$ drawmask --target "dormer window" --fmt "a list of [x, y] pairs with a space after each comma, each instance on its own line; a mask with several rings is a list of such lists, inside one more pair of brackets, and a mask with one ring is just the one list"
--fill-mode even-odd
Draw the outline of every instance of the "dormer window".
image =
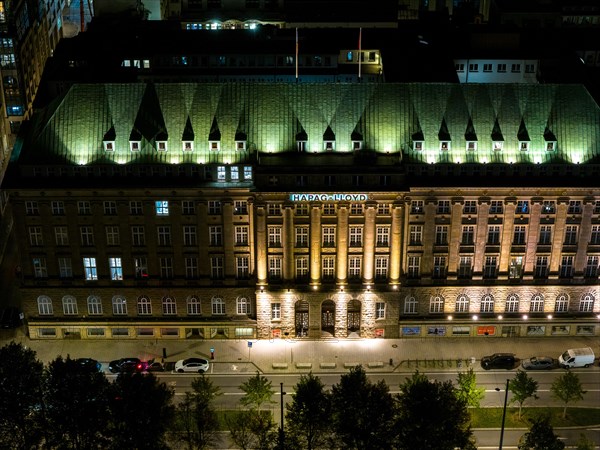
[[141, 142], [139, 141], [130, 141], [130, 151], [133, 152], [139, 152], [141, 148]]
[[167, 141], [157, 141], [157, 151], [162, 152], [166, 152], [167, 150]]
[[493, 141], [493, 151], [501, 151], [503, 148], [503, 141]]
[[416, 151], [421, 151], [423, 150], [423, 146], [424, 142], [422, 141], [414, 141], [413, 144], [413, 150]]
[[193, 150], [193, 141], [183, 141], [182, 144], [182, 148], [184, 152], [192, 152]]
[[529, 150], [529, 146], [530, 142], [528, 141], [520, 141], [519, 143], [519, 147], [520, 151], [527, 151]]
[[469, 151], [476, 151], [477, 149], [477, 141], [467, 141], [466, 146], [466, 150]]
[[220, 141], [209, 141], [209, 147], [210, 151], [219, 151], [220, 149]]
[[546, 141], [546, 151], [555, 151], [557, 146], [557, 142], [555, 141]]
[[107, 152], [114, 152], [115, 148], [115, 142], [113, 141], [103, 141], [104, 149]]
[[329, 141], [324, 141], [324, 150], [327, 151], [333, 151], [335, 148], [335, 141], [327, 140]]
[[246, 149], [246, 141], [236, 141], [236, 150], [239, 151], [245, 151]]
[[443, 151], [449, 151], [450, 149], [450, 141], [440, 141], [440, 150]]
[[353, 140], [352, 143], [352, 148], [355, 152], [356, 151], [362, 150], [363, 144], [364, 143], [360, 140]]

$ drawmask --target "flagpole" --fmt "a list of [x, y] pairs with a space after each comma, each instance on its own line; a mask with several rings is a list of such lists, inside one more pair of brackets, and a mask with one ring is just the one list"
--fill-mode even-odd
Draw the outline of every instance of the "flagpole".
[[359, 42], [358, 61], [358, 78], [360, 82], [361, 76], [361, 70], [362, 50], [362, 28], [363, 27], [359, 28]]
[[296, 32], [295, 57], [295, 73], [296, 81], [298, 81], [298, 55], [299, 51], [298, 34], [298, 28], [296, 28]]

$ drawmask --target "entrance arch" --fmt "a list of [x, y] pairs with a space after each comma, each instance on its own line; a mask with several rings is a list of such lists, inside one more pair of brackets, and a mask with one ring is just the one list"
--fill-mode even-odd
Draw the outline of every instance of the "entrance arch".
[[309, 305], [308, 301], [304, 300], [300, 300], [295, 302], [295, 337], [304, 337], [308, 336], [309, 326]]
[[361, 302], [357, 300], [349, 300], [347, 307], [347, 337], [360, 337], [361, 313]]
[[335, 303], [331, 300], [326, 300], [322, 303], [321, 310], [321, 335], [324, 337], [335, 337]]

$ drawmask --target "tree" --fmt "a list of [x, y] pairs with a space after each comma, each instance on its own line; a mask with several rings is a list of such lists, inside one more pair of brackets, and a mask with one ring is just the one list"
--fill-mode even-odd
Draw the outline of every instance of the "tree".
[[568, 404], [582, 400], [584, 394], [588, 391], [584, 391], [578, 376], [574, 372], [566, 371], [565, 373], [554, 381], [551, 387], [552, 397], [561, 401], [564, 403], [563, 413], [562, 417], [565, 418]]
[[245, 394], [240, 401], [244, 406], [248, 406], [258, 411], [260, 411], [262, 405], [266, 403], [277, 403], [271, 400], [273, 394], [272, 383], [266, 377], [262, 376], [257, 372], [254, 377], [250, 378], [241, 385], [240, 388]]
[[330, 447], [327, 441], [330, 435], [330, 423], [329, 419], [331, 407], [330, 398], [320, 378], [310, 373], [306, 375], [302, 375], [295, 387], [295, 394], [290, 404], [286, 405], [287, 413], [286, 412], [287, 437], [296, 439], [301, 448], [311, 450]]
[[43, 405], [40, 401], [42, 384], [43, 363], [38, 360], [34, 351], [25, 347], [19, 343], [11, 342], [0, 349], [0, 448], [23, 449], [29, 449], [38, 446], [42, 438], [42, 432], [38, 424], [38, 419], [42, 412]]
[[192, 392], [186, 392], [185, 398], [177, 407], [177, 437], [186, 444], [188, 449], [205, 449], [215, 445], [220, 439], [218, 434], [219, 422], [213, 403], [216, 397], [221, 395], [220, 388], [216, 386], [207, 378], [203, 375], [192, 381]]
[[513, 379], [509, 381], [509, 390], [513, 395], [513, 396], [509, 403], [518, 403], [519, 407], [518, 412], [518, 419], [521, 420], [521, 415], [522, 407], [525, 401], [530, 398], [539, 399], [536, 394], [538, 387], [538, 382], [529, 376], [525, 371], [519, 370]]
[[121, 373], [113, 383], [110, 404], [112, 419], [110, 430], [112, 438], [112, 449], [134, 448], [140, 450], [158, 450], [167, 448], [165, 442], [165, 434], [171, 423], [174, 413], [174, 408], [171, 403], [174, 395], [174, 391], [164, 383], [159, 381], [152, 373]]
[[345, 449], [383, 449], [391, 447], [393, 423], [394, 403], [388, 387], [383, 380], [373, 384], [368, 380], [365, 371], [360, 365], [351, 369], [350, 372], [341, 376], [339, 384], [333, 385], [331, 395], [332, 417], [333, 428]]
[[576, 445], [577, 445], [576, 449], [579, 450], [594, 450], [596, 447], [594, 442], [585, 435], [581, 433]]
[[476, 375], [473, 370], [473, 368], [469, 368], [467, 371], [458, 373], [457, 384], [457, 389], [456, 393], [458, 398], [466, 402], [468, 407], [478, 408], [485, 394], [485, 388], [478, 388], [476, 382]]
[[470, 424], [470, 419], [466, 400], [459, 397], [451, 381], [443, 382], [430, 380], [417, 371], [400, 386], [400, 393], [396, 396], [397, 426], [397, 450], [432, 449], [440, 450], [469, 449], [474, 449]]
[[546, 416], [533, 419], [529, 432], [523, 435], [518, 446], [518, 450], [560, 450], [564, 449], [565, 445], [554, 433], [553, 428], [550, 424], [550, 419]]
[[227, 426], [230, 432], [230, 437], [233, 442], [243, 450], [255, 449], [264, 450], [269, 450], [275, 447], [277, 440], [276, 426], [272, 419], [272, 415], [264, 411], [255, 410], [243, 410], [234, 415], [228, 416], [226, 419]]
[[45, 372], [44, 387], [45, 421], [45, 427], [47, 431], [47, 444], [53, 448], [64, 449], [89, 449], [101, 447], [106, 447], [108, 441], [106, 432], [110, 417], [108, 405], [108, 395], [110, 384], [103, 373], [83, 366], [68, 356], [65, 360], [59, 356], [49, 364]]

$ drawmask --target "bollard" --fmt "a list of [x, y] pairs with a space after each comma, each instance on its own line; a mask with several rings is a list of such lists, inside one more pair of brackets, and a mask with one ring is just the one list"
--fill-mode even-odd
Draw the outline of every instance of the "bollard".
[[167, 351], [165, 347], [163, 347], [162, 350], [162, 356], [163, 360], [167, 358]]
[[214, 360], [214, 357], [215, 349], [211, 347], [210, 350], [210, 356], [211, 360]]
[[393, 360], [391, 357], [389, 360], [389, 365], [392, 366], [393, 366]]

